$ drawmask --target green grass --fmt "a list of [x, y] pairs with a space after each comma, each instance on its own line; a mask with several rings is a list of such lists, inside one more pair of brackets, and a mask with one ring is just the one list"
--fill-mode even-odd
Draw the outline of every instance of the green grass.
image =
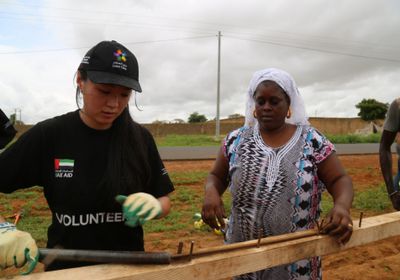
[[[45, 247], [47, 240], [47, 229], [51, 222], [51, 218], [48, 206], [38, 204], [38, 201], [43, 195], [41, 187], [30, 187], [32, 188], [22, 189], [9, 194], [4, 194], [0, 193], [0, 215], [7, 218], [7, 221], [14, 222], [14, 217], [7, 217], [21, 211], [22, 215], [18, 223], [18, 229], [29, 232], [36, 241], [39, 247]], [[37, 216], [33, 211], [40, 211], [48, 214], [45, 216]], [[15, 199], [23, 203], [13, 204], [12, 203]]]
[[[376, 186], [372, 186], [368, 189], [363, 191], [355, 192], [352, 209], [360, 211], [365, 211], [370, 212], [376, 215], [382, 214], [390, 211], [392, 206], [390, 201], [388, 198], [387, 192], [384, 184]], [[333, 206], [333, 200], [328, 192], [324, 192], [322, 196], [321, 207], [323, 215], [327, 214]]]
[[326, 190], [322, 195], [321, 205], [322, 215], [321, 217], [323, 217], [332, 209], [333, 205], [333, 200], [332, 198]]
[[192, 171], [188, 172], [170, 172], [169, 175], [171, 179], [174, 183], [174, 185], [188, 185], [197, 183], [202, 182], [204, 182], [205, 178], [207, 177], [208, 173], [207, 171]]
[[[177, 230], [185, 230], [190, 233], [195, 231], [193, 224], [195, 220], [193, 217], [195, 213], [201, 213], [201, 211], [203, 200], [203, 183], [208, 173], [209, 172], [197, 171], [188, 172], [184, 171], [185, 172], [171, 172], [170, 175], [175, 186], [175, 190], [170, 197], [171, 198], [172, 210], [168, 216], [162, 219], [150, 221], [144, 225], [144, 230], [149, 233], [154, 232], [165, 232]], [[230, 195], [227, 191], [223, 197], [226, 213], [229, 216], [231, 202]], [[201, 184], [201, 189], [194, 190], [194, 184]], [[173, 211], [175, 206], [179, 211]]]
[[326, 136], [332, 143], [337, 144], [344, 144], [365, 143], [379, 143], [380, 141], [381, 136], [380, 132], [375, 134], [363, 135], [354, 134], [342, 135], [326, 135]]
[[222, 136], [218, 139], [215, 138], [215, 136], [207, 135], [166, 135], [168, 136], [160, 137], [156, 137], [156, 142], [158, 146], [219, 146], [224, 136]]
[[39, 248], [40, 247], [46, 247], [47, 239], [47, 229], [48, 227], [51, 223], [51, 216], [31, 216], [29, 217], [25, 215], [20, 221], [18, 224], [18, 229], [24, 231], [29, 232], [35, 240]]
[[372, 187], [367, 190], [362, 192], [356, 193], [353, 203], [353, 208], [359, 210], [368, 210], [372, 211], [376, 213], [382, 213], [387, 211], [391, 207], [391, 203], [388, 197], [386, 189], [384, 184], [380, 184], [382, 185]]

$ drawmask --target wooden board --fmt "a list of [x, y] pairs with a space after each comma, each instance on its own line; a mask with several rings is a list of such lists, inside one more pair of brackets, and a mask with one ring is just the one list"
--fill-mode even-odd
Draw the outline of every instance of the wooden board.
[[[322, 256], [387, 238], [400, 235], [400, 212], [396, 212], [363, 219], [361, 228], [358, 227], [358, 221], [354, 221], [354, 231], [351, 240], [344, 246], [340, 246], [331, 237], [324, 235], [311, 236], [282, 242], [239, 249], [195, 257], [190, 260], [183, 260], [167, 265], [100, 265], [48, 272], [37, 273], [26, 276], [19, 276], [11, 279], [32, 280], [44, 279], [48, 280], [81, 279], [111, 280], [111, 279], [165, 280], [172, 279], [176, 280], [199, 279], [220, 279], [292, 262], [298, 260], [318, 255]], [[263, 243], [268, 239], [264, 238]]]

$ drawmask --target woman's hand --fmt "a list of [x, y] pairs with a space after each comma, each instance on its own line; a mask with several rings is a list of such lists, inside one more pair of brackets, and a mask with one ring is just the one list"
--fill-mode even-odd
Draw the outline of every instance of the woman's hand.
[[397, 191], [389, 195], [390, 199], [394, 209], [398, 211], [400, 210], [400, 191]]
[[143, 225], [147, 221], [156, 218], [162, 214], [162, 206], [159, 200], [150, 194], [142, 192], [138, 192], [128, 196], [120, 195], [116, 196], [116, 201], [122, 204], [122, 208], [124, 216], [126, 220], [125, 224], [131, 227], [135, 227], [139, 225]]
[[352, 206], [352, 202], [354, 195], [351, 178], [346, 173], [338, 158], [337, 157], [335, 152], [333, 152], [323, 161], [318, 166], [318, 175], [326, 186], [334, 201], [334, 206], [325, 219], [326, 223], [322, 225], [321, 232], [328, 234], [335, 238], [339, 244], [344, 244], [348, 242], [352, 234], [353, 228], [352, 220], [350, 214], [350, 209]]
[[212, 187], [206, 189], [204, 201], [202, 209], [202, 220], [212, 228], [216, 229], [225, 228], [224, 218], [226, 218], [224, 206], [221, 197], [216, 189]]
[[215, 229], [225, 229], [225, 225], [224, 218], [226, 218], [223, 202], [221, 198], [226, 189], [228, 185], [228, 173], [229, 167], [227, 159], [224, 154], [223, 149], [223, 144], [217, 155], [217, 157], [213, 167], [206, 180], [204, 200], [202, 210], [202, 220], [212, 228]]
[[328, 214], [324, 220], [328, 222], [323, 224], [322, 223], [321, 233], [328, 234], [336, 239], [338, 243], [344, 245], [349, 241], [353, 231], [353, 225], [351, 217], [348, 209], [344, 206], [340, 204], [336, 204]]

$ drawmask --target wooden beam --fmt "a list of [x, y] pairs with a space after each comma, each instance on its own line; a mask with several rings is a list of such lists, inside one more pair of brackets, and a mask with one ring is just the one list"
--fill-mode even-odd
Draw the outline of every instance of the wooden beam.
[[[361, 228], [358, 227], [359, 221], [354, 221], [354, 231], [351, 240], [344, 246], [338, 245], [333, 238], [326, 235], [315, 235], [287, 241], [251, 247], [230, 250], [222, 252], [213, 252], [205, 255], [195, 256], [190, 260], [180, 260], [167, 265], [99, 265], [56, 271], [31, 274], [32, 275], [15, 277], [12, 279], [31, 280], [45, 279], [49, 280], [78, 279], [119, 280], [131, 279], [152, 280], [165, 280], [172, 279], [176, 280], [199, 279], [220, 279], [292, 262], [317, 255], [321, 256], [334, 253], [351, 248], [394, 236], [400, 235], [400, 211], [387, 214], [366, 218], [362, 222]], [[263, 238], [263, 243], [269, 238]]]

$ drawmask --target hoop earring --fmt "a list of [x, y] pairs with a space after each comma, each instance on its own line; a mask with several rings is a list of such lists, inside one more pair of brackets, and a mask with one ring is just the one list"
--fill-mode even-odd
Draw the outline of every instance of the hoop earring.
[[253, 117], [257, 119], [257, 116], [255, 108], [253, 112]]
[[290, 118], [292, 113], [291, 112], [291, 108], [289, 107], [287, 114], [286, 118], [287, 116], [288, 120]]

